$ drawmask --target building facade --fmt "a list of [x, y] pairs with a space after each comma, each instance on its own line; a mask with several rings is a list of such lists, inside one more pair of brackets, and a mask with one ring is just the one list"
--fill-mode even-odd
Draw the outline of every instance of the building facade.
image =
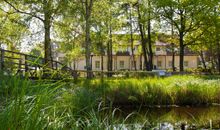
[[[139, 54], [138, 53], [138, 46], [141, 46], [139, 45], [135, 45], [134, 49], [135, 59], [134, 61], [129, 47], [124, 51], [113, 52], [113, 71], [122, 70], [135, 70], [135, 64], [137, 70], [143, 70], [144, 64], [144, 57]], [[161, 42], [157, 41], [154, 48], [155, 48], [153, 60], [154, 69], [164, 69], [162, 70], [172, 69], [172, 61], [173, 53], [170, 52], [168, 44]], [[192, 52], [188, 50], [185, 50], [184, 62], [184, 66], [186, 69], [189, 68], [197, 68], [200, 61], [199, 56]], [[101, 64], [102, 58], [100, 55], [96, 55], [94, 53], [91, 57], [92, 69], [97, 71], [102, 70]], [[82, 57], [73, 63], [74, 69], [79, 70], [85, 70], [86, 68], [86, 64], [85, 57]], [[179, 57], [178, 52], [176, 52], [175, 57], [175, 66], [178, 71], [179, 65]], [[103, 55], [103, 70], [107, 70], [107, 55], [105, 55], [104, 57]]]

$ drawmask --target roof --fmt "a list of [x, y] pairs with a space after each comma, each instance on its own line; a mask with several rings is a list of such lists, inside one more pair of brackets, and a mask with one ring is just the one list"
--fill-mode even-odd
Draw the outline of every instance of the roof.
[[155, 46], [167, 46], [168, 44], [160, 41], [156, 41], [155, 44]]
[[118, 51], [117, 53], [116, 51], [116, 56], [130, 56], [130, 53], [127, 51], [125, 51], [121, 52], [123, 51]]
[[[184, 52], [184, 56], [197, 56], [199, 54], [197, 54], [191, 50], [187, 47], [185, 47]], [[167, 50], [167, 55], [172, 55], [172, 52]], [[178, 51], [176, 55], [179, 55], [179, 53]]]

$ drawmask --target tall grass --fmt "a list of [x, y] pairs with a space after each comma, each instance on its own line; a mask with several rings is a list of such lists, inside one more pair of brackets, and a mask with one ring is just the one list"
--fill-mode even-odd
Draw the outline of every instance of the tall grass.
[[[43, 81], [31, 81], [12, 76], [7, 76], [0, 74], [0, 128], [2, 130], [28, 130], [51, 129], [89, 129], [87, 130], [96, 129], [100, 129], [100, 130], [111, 127], [114, 124], [119, 121], [115, 119], [115, 115], [110, 108], [105, 108], [102, 102], [101, 90], [97, 89], [96, 93], [93, 92], [94, 89], [90, 89], [84, 88], [70, 82], [65, 82], [57, 81], [59, 82]], [[100, 94], [97, 92], [100, 91]]]
[[132, 78], [130, 79], [107, 79], [103, 81], [97, 80], [93, 80], [89, 83], [87, 82], [86, 86], [90, 86], [92, 88], [98, 87], [102, 87], [107, 98], [111, 100], [114, 104], [119, 105], [148, 105], [150, 106], [155, 105], [206, 105], [214, 103], [220, 103], [220, 78], [211, 78], [195, 76], [173, 76], [171, 77], [163, 78], [153, 77], [155, 78], [137, 79]]

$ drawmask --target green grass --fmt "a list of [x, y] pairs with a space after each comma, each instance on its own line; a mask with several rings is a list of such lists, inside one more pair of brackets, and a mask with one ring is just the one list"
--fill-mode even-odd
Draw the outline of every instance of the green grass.
[[96, 129], [103, 129], [108, 127], [112, 127], [111, 125], [119, 121], [116, 119], [113, 120], [114, 116], [115, 116], [111, 109], [103, 106], [101, 96], [97, 93], [95, 93], [90, 89], [79, 87], [77, 85], [70, 82], [64, 82], [60, 81], [56, 82], [46, 81], [31, 81], [19, 78], [20, 77], [7, 76], [0, 74], [0, 130], [28, 130], [51, 129], [89, 129], [87, 130]]
[[200, 105], [216, 103], [220, 103], [220, 82], [219, 78], [212, 78], [192, 76], [176, 76], [165, 78], [128, 79], [106, 79], [102, 80], [98, 79], [88, 80], [81, 80], [76, 83], [72, 81], [65, 82], [61, 81], [56, 82], [48, 81], [31, 81], [12, 76], [7, 76], [0, 74], [0, 130], [13, 130], [17, 129], [22, 130], [37, 129], [100, 129], [113, 128], [115, 124], [126, 124], [128, 119], [132, 117], [133, 113], [126, 116], [118, 118], [118, 114], [120, 110], [113, 109], [112, 105], [120, 105], [118, 106], [133, 105], [137, 106], [144, 105]]
[[174, 76], [165, 78], [161, 78], [153, 77], [155, 78], [135, 79], [107, 79], [102, 81], [100, 80], [92, 80], [89, 82], [87, 81], [80, 85], [85, 87], [90, 86], [90, 88], [100, 88], [104, 89], [104, 93], [107, 98], [111, 100], [114, 104], [123, 105], [135, 105], [139, 104], [152, 106], [150, 105], [205, 105], [215, 103], [220, 103], [220, 78], [217, 76], [208, 77], [202, 76], [203, 77], [197, 76]]

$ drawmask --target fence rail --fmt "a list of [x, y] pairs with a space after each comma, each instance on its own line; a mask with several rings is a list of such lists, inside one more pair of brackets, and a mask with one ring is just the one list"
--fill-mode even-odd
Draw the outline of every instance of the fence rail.
[[68, 67], [60, 62], [51, 60], [49, 60], [49, 63], [51, 63], [51, 66], [49, 68], [46, 63], [45, 65], [45, 60], [44, 58], [26, 54], [18, 52], [11, 51], [2, 49], [0, 49], [0, 70], [6, 71], [7, 72], [11, 74], [21, 75], [26, 77], [35, 79], [36, 78], [42, 78], [45, 73], [45, 70], [47, 70], [47, 73], [51, 73], [49, 74], [54, 76], [49, 78], [59, 78], [62, 74], [72, 73], [72, 69]]

